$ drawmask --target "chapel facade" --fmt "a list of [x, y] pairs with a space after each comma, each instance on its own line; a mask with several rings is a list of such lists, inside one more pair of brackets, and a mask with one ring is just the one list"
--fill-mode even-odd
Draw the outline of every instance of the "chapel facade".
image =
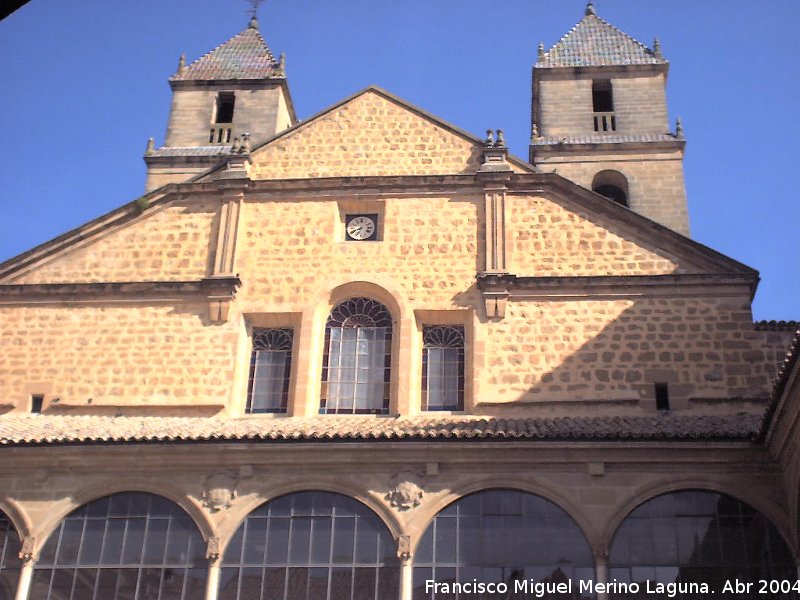
[[[752, 322], [758, 272], [690, 239], [682, 160], [686, 142], [680, 123], [670, 128], [666, 100], [667, 61], [658, 42], [649, 48], [601, 19], [590, 3], [582, 19], [549, 50], [540, 46], [532, 77], [532, 111], [528, 160], [510, 154], [499, 129], [477, 137], [373, 85], [302, 121], [294, 113], [284, 58], [272, 54], [254, 17], [242, 32], [190, 64], [182, 57], [170, 81], [173, 97], [164, 145], [149, 141], [145, 154], [147, 175], [145, 195], [0, 266], [0, 600], [173, 599], [397, 600], [486, 597], [525, 598], [544, 588], [546, 598], [646, 598], [646, 585], [706, 585], [720, 593], [728, 580], [796, 582], [800, 548], [800, 391], [796, 323]], [[742, 598], [793, 597], [779, 589], [737, 591]]]

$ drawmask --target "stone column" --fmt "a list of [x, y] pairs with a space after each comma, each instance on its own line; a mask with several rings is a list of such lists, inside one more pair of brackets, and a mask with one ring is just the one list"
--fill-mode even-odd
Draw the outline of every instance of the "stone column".
[[34, 536], [27, 536], [22, 539], [21, 550], [20, 548], [19, 557], [22, 561], [22, 568], [18, 580], [17, 591], [14, 600], [27, 600], [29, 595], [33, 572], [34, 560], [34, 554], [33, 550], [35, 542]]
[[26, 600], [28, 599], [33, 572], [33, 566], [34, 562], [31, 557], [23, 560], [23, 563], [18, 580], [17, 591], [14, 600]]
[[[595, 568], [596, 572], [595, 577], [595, 583], [604, 584], [608, 583], [608, 551], [604, 548], [595, 548], [593, 552], [595, 560]], [[605, 592], [597, 594], [597, 600], [608, 600], [608, 594]]]
[[413, 592], [413, 562], [410, 547], [410, 536], [406, 535], [400, 535], [397, 539], [397, 555], [401, 562], [400, 583], [400, 600], [412, 600]]
[[210, 537], [208, 541], [206, 556], [208, 560], [208, 571], [206, 592], [205, 596], [205, 600], [217, 600], [220, 578], [220, 561], [219, 538], [215, 537]]

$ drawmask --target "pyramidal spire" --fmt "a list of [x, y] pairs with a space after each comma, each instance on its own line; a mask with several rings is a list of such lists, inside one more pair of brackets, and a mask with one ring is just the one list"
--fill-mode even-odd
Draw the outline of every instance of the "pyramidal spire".
[[586, 6], [584, 17], [548, 51], [540, 55], [535, 67], [540, 68], [650, 64], [663, 64], [667, 62], [660, 53], [660, 43], [654, 51], [596, 15], [595, 5], [590, 1]]
[[183, 66], [171, 77], [171, 81], [198, 81], [221, 80], [262, 79], [284, 76], [279, 74], [279, 64], [259, 32], [257, 19], [253, 14], [246, 28], [211, 51], [190, 64]]

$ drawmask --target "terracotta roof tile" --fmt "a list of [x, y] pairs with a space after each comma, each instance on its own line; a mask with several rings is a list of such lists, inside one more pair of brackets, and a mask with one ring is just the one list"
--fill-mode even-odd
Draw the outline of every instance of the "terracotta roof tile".
[[666, 64], [666, 60], [657, 56], [655, 52], [643, 44], [614, 27], [593, 13], [588, 14], [554, 45], [550, 50], [540, 57], [535, 66], [539, 68], [620, 65]]
[[255, 27], [249, 27], [216, 48], [184, 68], [171, 77], [170, 81], [205, 80], [260, 79], [268, 78], [274, 74], [277, 63], [274, 57], [263, 38]]
[[508, 418], [469, 416], [428, 416], [412, 418], [391, 418], [328, 416], [308, 418], [273, 418], [247, 417], [228, 419], [189, 417], [129, 417], [8, 414], [0, 418], [0, 445], [75, 444], [105, 442], [121, 442], [232, 441], [253, 440], [269, 442], [295, 441], [422, 440], [472, 439], [503, 440], [521, 439], [530, 440], [745, 440], [754, 438], [760, 430], [762, 416], [748, 412], [721, 416], [677, 414], [622, 417]]

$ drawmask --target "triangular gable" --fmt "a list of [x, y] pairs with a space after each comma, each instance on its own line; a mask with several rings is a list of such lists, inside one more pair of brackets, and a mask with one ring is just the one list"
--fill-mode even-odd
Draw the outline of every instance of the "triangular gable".
[[[483, 141], [376, 87], [370, 87], [260, 145], [252, 151], [253, 163], [248, 173], [252, 179], [291, 179], [329, 177], [462, 174], [477, 172], [482, 160]], [[510, 162], [516, 172], [533, 172], [533, 167], [515, 157]]]

